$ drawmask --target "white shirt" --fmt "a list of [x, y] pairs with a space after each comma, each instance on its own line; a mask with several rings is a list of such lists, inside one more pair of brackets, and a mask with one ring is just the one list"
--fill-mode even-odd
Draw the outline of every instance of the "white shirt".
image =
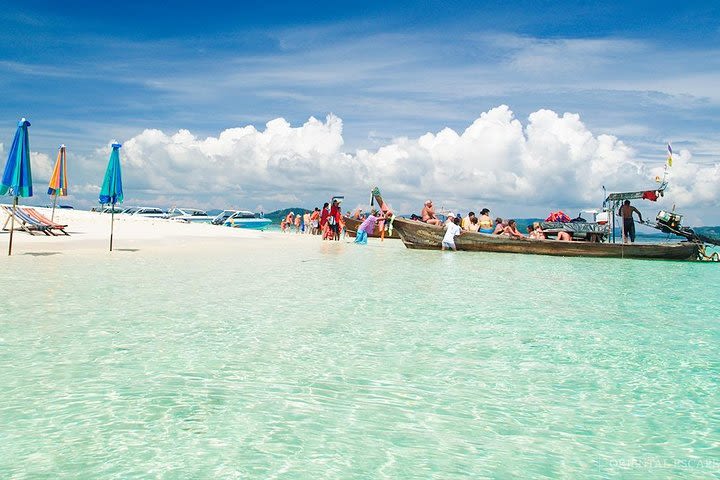
[[461, 233], [461, 228], [457, 225], [453, 223], [449, 223], [447, 227], [445, 234], [442, 241], [446, 243], [454, 243], [454, 237]]

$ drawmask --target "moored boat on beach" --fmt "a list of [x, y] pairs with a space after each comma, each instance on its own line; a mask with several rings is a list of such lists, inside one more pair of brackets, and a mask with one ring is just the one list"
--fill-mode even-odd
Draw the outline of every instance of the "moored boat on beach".
[[263, 230], [269, 226], [272, 222], [271, 220], [260, 216], [252, 212], [248, 211], [225, 210], [212, 220], [212, 223], [216, 225], [221, 225], [230, 227]]
[[[700, 245], [693, 242], [688, 242], [653, 244], [636, 244], [606, 243], [579, 241], [536, 240], [511, 238], [504, 235], [491, 235], [473, 232], [466, 232], [454, 238], [457, 250], [489, 252], [583, 257], [654, 259], [663, 260], [698, 260]], [[393, 225], [407, 248], [440, 250], [445, 230], [443, 226], [437, 226], [418, 221], [401, 218], [395, 218]]]
[[172, 220], [183, 223], [210, 223], [213, 219], [204, 210], [182, 207], [183, 208], [174, 207], [168, 211], [166, 217]]
[[[345, 223], [345, 227], [347, 234], [351, 237], [355, 237], [358, 229], [362, 223], [362, 220], [358, 220], [347, 216], [343, 216], [343, 220]], [[379, 229], [380, 223], [378, 222], [375, 227], [372, 234], [369, 234], [368, 237], [377, 238], [381, 238], [381, 230]], [[396, 230], [393, 229], [391, 232], [385, 232], [384, 238], [400, 239], [400, 237]]]

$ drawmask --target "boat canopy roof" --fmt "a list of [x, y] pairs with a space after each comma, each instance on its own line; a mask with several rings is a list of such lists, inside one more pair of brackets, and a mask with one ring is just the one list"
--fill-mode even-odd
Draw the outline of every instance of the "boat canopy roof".
[[667, 186], [667, 182], [663, 182], [658, 188], [649, 190], [626, 192], [610, 193], [605, 200], [605, 204], [609, 203], [635, 199], [645, 199], [655, 201], [660, 197], [662, 197], [664, 191]]

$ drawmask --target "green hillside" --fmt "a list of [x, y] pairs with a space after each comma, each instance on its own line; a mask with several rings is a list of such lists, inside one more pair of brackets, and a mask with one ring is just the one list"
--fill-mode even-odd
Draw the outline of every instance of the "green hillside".
[[303, 214], [307, 212], [311, 212], [312, 211], [301, 207], [292, 207], [294, 208], [289, 208], [278, 210], [265, 214], [264, 217], [270, 219], [275, 223], [279, 223], [281, 219], [285, 218], [288, 214], [288, 213], [292, 212], [295, 214]]

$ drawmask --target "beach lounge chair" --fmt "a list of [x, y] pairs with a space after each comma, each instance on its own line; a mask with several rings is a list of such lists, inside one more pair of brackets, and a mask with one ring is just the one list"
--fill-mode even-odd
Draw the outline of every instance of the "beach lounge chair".
[[41, 232], [48, 236], [55, 234], [50, 231], [49, 227], [28, 216], [27, 214], [19, 209], [17, 209], [13, 212], [13, 207], [3, 205], [2, 208], [8, 216], [3, 226], [3, 230], [9, 230], [8, 225], [14, 215], [15, 221], [19, 229], [25, 231], [31, 235], [35, 235], [35, 232]]
[[64, 229], [69, 225], [64, 225], [56, 223], [52, 221], [34, 209], [35, 208], [26, 207], [21, 209], [29, 215], [29, 216], [43, 224], [45, 224], [51, 230], [57, 230], [61, 232], [65, 235], [70, 236]]

